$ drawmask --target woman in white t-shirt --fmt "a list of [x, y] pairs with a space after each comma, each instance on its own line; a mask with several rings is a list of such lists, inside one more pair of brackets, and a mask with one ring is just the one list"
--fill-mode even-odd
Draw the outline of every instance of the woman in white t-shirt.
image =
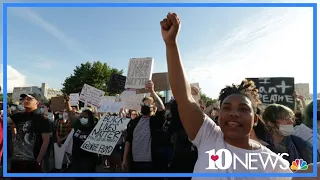
[[[174, 13], [169, 13], [165, 19], [160, 22], [162, 36], [166, 45], [166, 52], [170, 85], [177, 104], [182, 123], [189, 138], [198, 149], [198, 159], [194, 169], [194, 173], [247, 173], [252, 172], [259, 173], [275, 173], [279, 172], [284, 173], [292, 173], [290, 169], [290, 164], [282, 158], [254, 140], [250, 140], [250, 133], [258, 120], [256, 114], [258, 99], [258, 94], [254, 87], [253, 82], [243, 81], [241, 85], [237, 86], [229, 86], [222, 90], [219, 99], [221, 102], [221, 106], [218, 119], [220, 127], [215, 124], [214, 121], [204, 114], [198, 106], [192, 96], [190, 84], [187, 79], [180, 58], [177, 40], [177, 35], [180, 28], [180, 21], [178, 16]], [[256, 179], [251, 177], [247, 178], [219, 178], [222, 179]], [[206, 179], [220, 179], [216, 177]], [[270, 158], [275, 166], [271, 165]], [[281, 179], [292, 179], [282, 177]], [[230, 73], [226, 71], [226, 76]], [[272, 178], [262, 178], [266, 180]], [[198, 178], [202, 180], [206, 178]], [[221, 153], [223, 151], [228, 153]]]

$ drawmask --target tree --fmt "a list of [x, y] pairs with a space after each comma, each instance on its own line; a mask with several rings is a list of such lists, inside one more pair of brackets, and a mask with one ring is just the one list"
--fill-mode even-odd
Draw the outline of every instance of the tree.
[[[8, 93], [7, 96], [7, 101], [8, 105], [10, 103], [12, 103], [12, 93]], [[2, 103], [3, 99], [3, 94], [0, 94], [0, 100]]]
[[213, 104], [218, 102], [218, 100], [217, 99], [213, 99], [209, 97], [204, 93], [200, 92], [200, 96], [202, 101], [203, 99], [206, 103], [206, 107], [207, 107]]
[[105, 91], [107, 95], [114, 95], [114, 94], [107, 92], [107, 88], [109, 80], [112, 74], [117, 74], [122, 75], [123, 71], [124, 70], [119, 70], [108, 66], [107, 63], [103, 63], [99, 61], [95, 62], [92, 63], [88, 62], [87, 62], [76, 67], [73, 74], [66, 78], [63, 84], [62, 92], [65, 94], [76, 93], [80, 93], [84, 84], [87, 84], [101, 90]]

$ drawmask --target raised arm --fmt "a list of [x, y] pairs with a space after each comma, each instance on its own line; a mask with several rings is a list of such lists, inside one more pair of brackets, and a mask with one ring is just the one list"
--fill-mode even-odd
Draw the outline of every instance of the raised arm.
[[178, 45], [177, 41], [177, 37], [181, 24], [178, 16], [174, 13], [169, 13], [165, 19], [160, 23], [162, 36], [164, 40], [166, 47], [166, 51], [168, 70], [170, 85], [175, 99], [178, 105], [178, 108], [182, 123], [187, 134], [190, 140], [194, 140], [203, 122], [205, 116], [193, 98], [191, 92], [191, 88], [189, 83], [186, 77], [180, 57]]

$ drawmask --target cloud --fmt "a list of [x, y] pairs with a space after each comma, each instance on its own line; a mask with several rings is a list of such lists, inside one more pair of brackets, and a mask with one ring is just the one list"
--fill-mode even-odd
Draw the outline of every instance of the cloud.
[[[20, 73], [15, 69], [12, 67], [8, 65], [7, 68], [7, 92], [12, 92], [14, 87], [25, 87], [27, 84], [25, 78], [25, 76]], [[0, 67], [0, 80], [1, 88], [3, 88], [3, 64], [1, 64]]]
[[13, 14], [21, 18], [30, 22], [46, 31], [55, 38], [60, 41], [60, 43], [64, 45], [65, 47], [74, 52], [89, 59], [94, 59], [89, 53], [85, 51], [85, 47], [78, 42], [73, 39], [69, 36], [67, 35], [57, 27], [44, 19], [38, 14], [30, 9], [31, 8], [12, 8], [8, 13], [13, 12]]
[[[189, 54], [185, 56], [187, 75], [192, 82], [199, 82], [201, 87], [205, 93], [214, 98], [218, 96], [220, 90], [226, 85], [234, 83], [240, 83], [245, 77], [295, 77], [295, 82], [305, 82], [309, 83], [312, 90], [312, 8], [270, 8], [261, 11], [260, 14], [254, 14], [250, 17], [246, 17], [242, 23], [229, 34], [224, 37], [217, 43], [207, 45], [203, 45], [203, 48], [198, 50], [199, 53]], [[193, 59], [202, 59], [200, 64], [190, 63]]]

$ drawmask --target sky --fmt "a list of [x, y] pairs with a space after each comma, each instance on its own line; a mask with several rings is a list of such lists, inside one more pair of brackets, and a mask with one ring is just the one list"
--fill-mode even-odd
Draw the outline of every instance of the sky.
[[[202, 92], [215, 99], [222, 88], [233, 83], [239, 84], [245, 77], [295, 77], [295, 83], [310, 83], [310, 92], [312, 89], [312, 8], [306, 8], [10, 8], [8, 12], [8, 92], [12, 91], [13, 87], [34, 86], [41, 86], [41, 82], [46, 82], [50, 88], [61, 89], [65, 78], [71, 75], [75, 66], [88, 61], [102, 61], [115, 68], [124, 70], [126, 76], [129, 58], [154, 57], [154, 72], [167, 72], [165, 48], [161, 35], [159, 22], [165, 17], [168, 12], [176, 12], [180, 17], [182, 24], [178, 39], [181, 56], [188, 78], [191, 83], [199, 82]], [[41, 1], [15, 1], [13, 2], [42, 2]], [[57, 0], [53, 2], [68, 2]], [[105, 2], [96, 0], [90, 2]], [[2, 22], [2, 8], [0, 17]], [[71, 2], [82, 2], [80, 1], [67, 1]], [[1, 61], [1, 73], [3, 66]], [[0, 53], [2, 54], [2, 45]], [[318, 93], [320, 88], [318, 84]]]

